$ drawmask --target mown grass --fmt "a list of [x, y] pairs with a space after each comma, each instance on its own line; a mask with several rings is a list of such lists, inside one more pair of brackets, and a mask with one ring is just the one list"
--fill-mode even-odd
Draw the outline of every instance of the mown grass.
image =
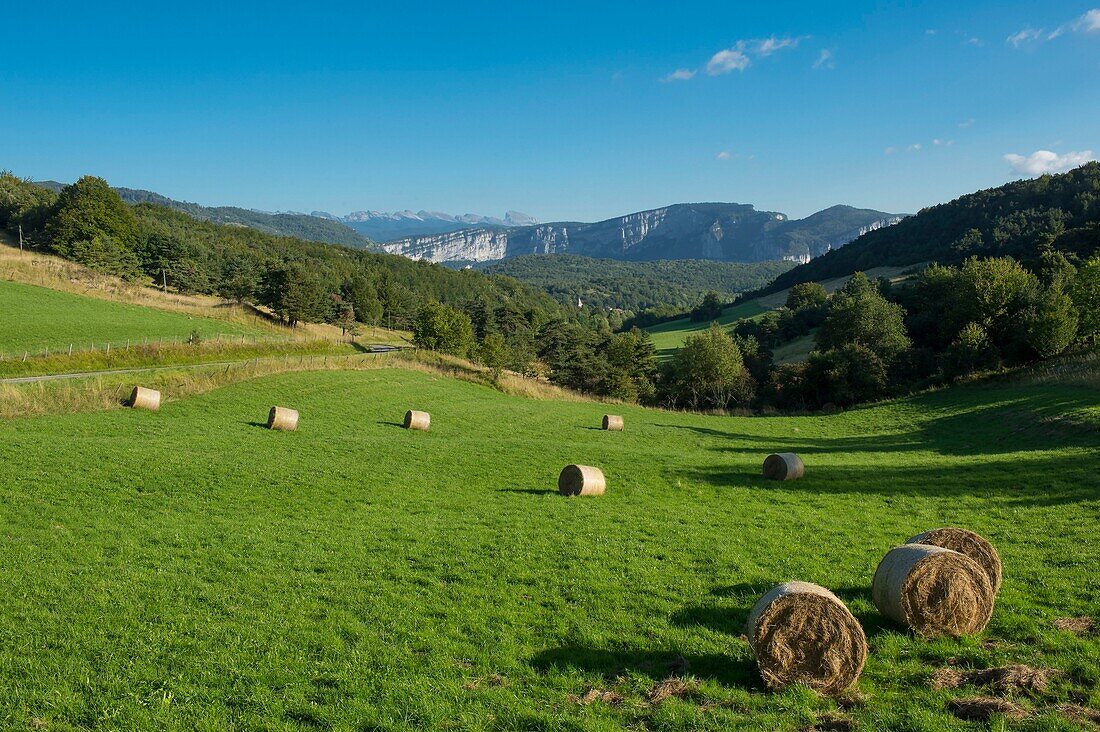
[[0, 280], [0, 311], [3, 315], [3, 323], [0, 327], [0, 350], [7, 359], [21, 356], [24, 351], [39, 352], [48, 347], [54, 351], [66, 350], [71, 343], [77, 352], [94, 344], [101, 349], [109, 341], [116, 350], [130, 340], [134, 345], [146, 340], [179, 339], [186, 340], [192, 332], [208, 339], [219, 335], [242, 336], [270, 335], [267, 331], [239, 323], [87, 297], [43, 287]]
[[[666, 322], [646, 329], [650, 334], [657, 351], [659, 360], [667, 360], [680, 348], [687, 337], [710, 327], [711, 321], [695, 322], [686, 317], [678, 320]], [[754, 317], [767, 311], [753, 299], [724, 309], [722, 315], [716, 322], [724, 326], [729, 325], [739, 320]]]
[[[867, 630], [872, 652], [859, 688], [868, 699], [847, 712], [863, 730], [981, 729], [946, 712], [947, 699], [976, 690], [933, 691], [926, 679], [938, 667], [1028, 663], [1062, 670], [1046, 695], [1020, 699], [1036, 716], [1001, 726], [1033, 730], [1082, 729], [1049, 710], [1060, 701], [1100, 705], [1100, 641], [1053, 629], [1056, 616], [1100, 614], [1096, 568], [1100, 505], [1100, 396], [1094, 388], [1053, 384], [967, 386], [830, 416], [758, 418], [708, 417], [623, 406], [625, 433], [596, 431], [603, 405], [523, 399], [428, 372], [387, 370], [281, 373], [166, 403], [158, 413], [121, 410], [6, 420], [0, 430], [0, 726], [15, 729], [293, 729], [802, 730], [838, 704], [797, 689], [772, 694], [763, 689], [740, 630], [752, 602], [772, 584], [797, 577], [826, 585], [848, 602]], [[1005, 561], [1005, 582], [991, 626], [981, 637], [920, 641], [877, 615], [868, 596], [875, 563], [890, 546], [921, 530], [947, 524], [967, 526], [991, 538]], [[557, 473], [569, 461], [601, 466], [609, 478], [607, 496], [566, 500], [554, 492]], [[757, 476], [763, 456], [776, 449], [796, 449], [807, 461], [805, 480], [767, 485]], [[683, 657], [689, 665], [684, 693], [651, 705], [646, 694]], [[261, 426], [272, 403], [301, 410], [300, 431], [274, 434]], [[397, 424], [408, 407], [432, 412], [432, 432], [411, 434]], [[619, 704], [576, 701], [592, 688], [620, 693]]]

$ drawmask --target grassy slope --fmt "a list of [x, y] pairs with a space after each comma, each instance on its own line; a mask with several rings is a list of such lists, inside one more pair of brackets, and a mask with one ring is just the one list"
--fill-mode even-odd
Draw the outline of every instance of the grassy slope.
[[[652, 336], [660, 360], [671, 358], [688, 336], [710, 326], [710, 322], [696, 323], [685, 317], [681, 319], [660, 324], [646, 329]], [[717, 321], [722, 325], [729, 325], [741, 319], [751, 318], [773, 309], [783, 306], [787, 299], [788, 289], [748, 301], [723, 309], [723, 316]], [[792, 362], [805, 360], [812, 347], [812, 339], [801, 338], [781, 346], [777, 353], [782, 349], [784, 356], [776, 356], [777, 362]], [[897, 282], [904, 278], [904, 273], [923, 267], [923, 263], [914, 266], [898, 267], [880, 267], [868, 270], [866, 274], [872, 279], [887, 278]], [[850, 275], [821, 282], [828, 292], [834, 292], [846, 283]]]
[[[647, 329], [651, 335], [659, 356], [662, 360], [670, 357], [675, 351], [679, 349], [685, 339], [690, 335], [709, 328], [710, 322], [693, 322], [688, 317], [668, 322], [653, 326]], [[754, 301], [749, 301], [724, 309], [722, 316], [717, 322], [722, 325], [727, 325], [741, 319], [757, 316], [766, 310]]]
[[[1100, 613], [1095, 569], [1100, 459], [1100, 397], [1095, 389], [1067, 386], [967, 387], [831, 416], [726, 419], [624, 407], [626, 433], [596, 432], [602, 405], [519, 399], [467, 383], [406, 371], [293, 373], [258, 379], [166, 404], [159, 413], [120, 410], [0, 422], [0, 598], [0, 721], [19, 730], [41, 719], [53, 730], [99, 727], [125, 729], [620, 729], [801, 729], [835, 703], [798, 691], [763, 692], [740, 628], [753, 601], [774, 582], [801, 577], [837, 590], [865, 625], [872, 650], [860, 688], [870, 700], [854, 713], [864, 729], [975, 729], [943, 711], [952, 693], [927, 689], [927, 674], [951, 660], [977, 667], [1019, 661], [1066, 670], [1037, 708], [1074, 697], [1100, 706], [1099, 642], [1051, 629], [1055, 616]], [[1005, 582], [991, 626], [980, 639], [919, 641], [883, 620], [871, 606], [868, 582], [886, 549], [918, 531], [947, 523], [969, 526], [994, 540], [1005, 562]], [[603, 498], [565, 500], [553, 491], [558, 470], [569, 461], [599, 465], [608, 474], [609, 492]], [[643, 694], [679, 653], [701, 686], [691, 696], [647, 708]], [[757, 476], [763, 456], [776, 449], [797, 449], [808, 463], [804, 481], [767, 485]], [[300, 432], [272, 433], [259, 426], [273, 402], [302, 410]], [[432, 411], [431, 433], [406, 433], [396, 424], [410, 406]], [[623, 705], [580, 705], [568, 699], [593, 687], [621, 692]], [[1031, 729], [1073, 729], [1047, 715], [1021, 725]]]
[[96, 299], [36, 286], [0, 281], [0, 312], [4, 313], [4, 323], [0, 330], [0, 349], [9, 353], [25, 350], [37, 351], [47, 346], [55, 350], [74, 342], [76, 350], [93, 342], [101, 346], [107, 340], [118, 346], [129, 338], [139, 343], [143, 337], [151, 340], [186, 338], [194, 330], [206, 339], [219, 334], [243, 335], [261, 335], [267, 332], [240, 324], [215, 319]]

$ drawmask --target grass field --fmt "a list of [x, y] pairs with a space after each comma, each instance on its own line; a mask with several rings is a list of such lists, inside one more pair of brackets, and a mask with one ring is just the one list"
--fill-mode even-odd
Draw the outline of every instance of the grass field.
[[[1017, 700], [1036, 715], [995, 729], [1085, 730], [1050, 710], [1059, 701], [1100, 706], [1100, 641], [1053, 629], [1057, 616], [1100, 614], [1097, 537], [1100, 533], [1100, 392], [1080, 385], [969, 386], [829, 416], [758, 418], [711, 417], [624, 407], [625, 433], [598, 432], [602, 404], [514, 398], [482, 386], [408, 370], [282, 374], [248, 381], [165, 404], [159, 413], [117, 410], [0, 421], [0, 726], [6, 729], [665, 730], [804, 730], [838, 703], [797, 689], [772, 694], [763, 689], [740, 629], [754, 600], [773, 584], [798, 577], [831, 587], [848, 603], [867, 630], [872, 653], [858, 688], [867, 699], [848, 711], [862, 730], [984, 729], [948, 714], [947, 700], [976, 690], [933, 691], [926, 679], [946, 663], [982, 667], [1016, 662], [1061, 669], [1047, 694]], [[881, 618], [868, 599], [871, 574], [887, 548], [922, 530], [948, 524], [968, 526], [993, 540], [1005, 561], [1005, 581], [990, 628], [976, 638], [919, 640]], [[599, 499], [563, 499], [554, 490], [557, 473], [569, 461], [600, 465], [608, 475], [609, 493]], [[777, 449], [796, 449], [806, 460], [805, 480], [767, 485], [757, 476], [763, 456]], [[274, 434], [261, 426], [272, 403], [301, 409], [300, 431]], [[648, 694], [684, 658], [689, 665], [681, 694], [651, 704]], [[432, 432], [411, 434], [397, 425], [408, 407], [432, 412]], [[591, 689], [621, 694], [620, 703], [579, 701]]]
[[[678, 350], [688, 336], [697, 333], [710, 327], [710, 321], [702, 322], [692, 322], [688, 317], [677, 320], [659, 324], [646, 329], [650, 333], [660, 360], [668, 359]], [[728, 325], [740, 319], [749, 318], [762, 314], [767, 310], [754, 301], [748, 301], [724, 309], [721, 317], [716, 321], [721, 325]]]
[[130, 339], [134, 341], [179, 338], [185, 339], [194, 331], [205, 339], [219, 335], [270, 335], [269, 331], [233, 322], [88, 297], [37, 286], [0, 280], [0, 311], [3, 315], [3, 322], [0, 326], [0, 350], [10, 357], [14, 352], [41, 351], [45, 346], [57, 351], [73, 343], [75, 351], [95, 343], [100, 347], [109, 340], [116, 347]]

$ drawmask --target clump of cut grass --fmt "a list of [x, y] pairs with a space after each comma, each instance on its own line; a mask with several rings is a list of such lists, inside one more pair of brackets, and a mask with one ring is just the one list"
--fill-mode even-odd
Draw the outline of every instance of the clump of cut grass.
[[986, 669], [962, 669], [948, 667], [937, 670], [931, 677], [930, 684], [933, 689], [953, 689], [965, 685], [982, 686], [990, 688], [997, 693], [1002, 694], [1021, 692], [1040, 694], [1046, 691], [1049, 680], [1061, 672], [1054, 669], [1033, 667], [1021, 664]]
[[1055, 628], [1081, 636], [1086, 636], [1093, 635], [1095, 631], [1095, 622], [1093, 618], [1089, 616], [1079, 616], [1075, 617], [1064, 617], [1056, 619], [1053, 624]]
[[1000, 716], [1014, 720], [1024, 719], [1029, 713], [1027, 709], [1011, 701], [997, 697], [979, 696], [974, 696], [950, 700], [948, 704], [948, 710], [953, 714], [961, 719], [969, 721], [988, 721], [996, 716]]

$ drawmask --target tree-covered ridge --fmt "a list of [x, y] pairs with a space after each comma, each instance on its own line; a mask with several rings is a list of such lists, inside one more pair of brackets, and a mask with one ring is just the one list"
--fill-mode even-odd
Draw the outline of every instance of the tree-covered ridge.
[[680, 312], [697, 305], [703, 292], [714, 291], [727, 301], [742, 292], [763, 287], [778, 275], [794, 266], [793, 262], [771, 261], [746, 264], [697, 260], [668, 260], [641, 262], [591, 258], [577, 255], [558, 254], [518, 256], [485, 266], [482, 271], [509, 276], [547, 291], [563, 304], [574, 304], [579, 300], [587, 307], [602, 309], [613, 308], [635, 312], [656, 311]]
[[765, 291], [774, 292], [800, 282], [827, 280], [880, 266], [901, 266], [921, 262], [958, 263], [971, 256], [1010, 256], [1026, 263], [1036, 258], [1043, 249], [1052, 248], [1084, 258], [1100, 249], [1100, 163], [1093, 162], [1064, 174], [1043, 176], [969, 194], [947, 203], [927, 208], [893, 226], [868, 233], [842, 248], [831, 251], [778, 277]]
[[[377, 246], [371, 240], [339, 221], [298, 213], [271, 213], [230, 206], [209, 207], [194, 203], [175, 200], [148, 190], [117, 187], [115, 189], [123, 201], [129, 204], [148, 203], [178, 210], [200, 220], [232, 225], [247, 226], [266, 233], [365, 249], [377, 250]], [[37, 181], [37, 185], [60, 193], [66, 186], [55, 181]]]
[[156, 281], [184, 293], [210, 294], [269, 306], [290, 323], [301, 320], [338, 322], [350, 304], [359, 321], [409, 328], [419, 308], [430, 300], [459, 305], [477, 301], [501, 304], [506, 301], [537, 320], [564, 316], [560, 307], [548, 295], [509, 278], [453, 270], [400, 257], [265, 233], [252, 228], [201, 221], [181, 211], [148, 203], [129, 206], [100, 178], [85, 176], [59, 194], [6, 173], [0, 175], [0, 226], [15, 233], [20, 226], [29, 245], [50, 251], [103, 271], [133, 280]]

